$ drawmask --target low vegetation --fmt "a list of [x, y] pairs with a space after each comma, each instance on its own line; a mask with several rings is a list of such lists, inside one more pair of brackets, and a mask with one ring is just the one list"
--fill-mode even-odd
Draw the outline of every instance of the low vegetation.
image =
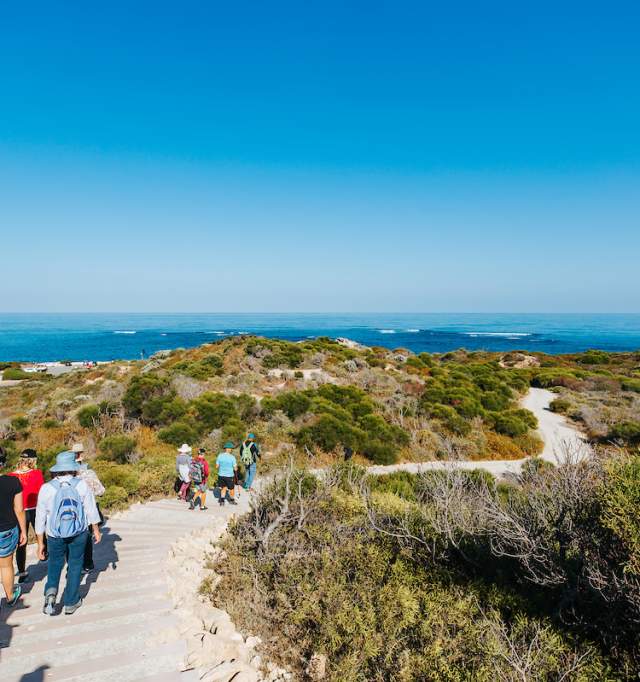
[[595, 442], [638, 448], [640, 425], [640, 357], [636, 354], [603, 354], [598, 350], [571, 357], [458, 351], [439, 355], [381, 348], [351, 349], [324, 337], [297, 343], [241, 336], [187, 350], [161, 352], [148, 361], [115, 362], [58, 376], [24, 373], [16, 363], [5, 363], [4, 372], [20, 371], [23, 382], [0, 391], [0, 443], [14, 459], [22, 447], [35, 447], [46, 459], [77, 440], [84, 442], [90, 459], [123, 467], [129, 484], [111, 483], [115, 489], [108, 497], [116, 506], [161, 488], [146, 481], [137, 487], [129, 483], [149, 461], [163, 482], [172, 470], [175, 447], [186, 442], [216, 451], [226, 439], [238, 442], [247, 430], [256, 431], [264, 452], [263, 469], [280, 467], [291, 455], [300, 464], [327, 465], [342, 458], [344, 447], [351, 448], [359, 465], [438, 459], [519, 459], [540, 453], [535, 416], [520, 407], [520, 400], [530, 385], [548, 387], [559, 393], [551, 408], [576, 421]]
[[237, 624], [263, 639], [262, 653], [293, 671], [301, 680], [311, 657], [326, 656], [328, 681], [441, 680], [633, 680], [640, 665], [640, 524], [636, 511], [640, 502], [640, 457], [608, 452], [588, 462], [528, 467], [516, 483], [498, 486], [486, 473], [438, 472], [417, 476], [405, 473], [370, 479], [357, 467], [341, 465], [320, 480], [292, 467], [257, 498], [253, 513], [236, 522], [226, 542], [226, 558], [215, 567], [221, 581], [204, 587], [215, 605], [228, 610]]

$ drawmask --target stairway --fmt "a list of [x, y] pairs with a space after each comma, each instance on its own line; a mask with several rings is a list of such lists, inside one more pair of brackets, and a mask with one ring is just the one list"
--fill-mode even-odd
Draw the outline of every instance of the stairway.
[[[194, 682], [200, 678], [195, 671], [183, 671], [187, 647], [179, 632], [179, 621], [167, 588], [165, 564], [173, 543], [185, 535], [211, 524], [218, 525], [222, 533], [229, 518], [248, 509], [248, 494], [243, 494], [237, 507], [226, 506], [221, 509], [210, 493], [207, 511], [189, 511], [187, 505], [174, 499], [137, 504], [109, 519], [103, 528], [102, 542], [94, 547], [95, 572], [83, 577], [81, 592], [85, 602], [75, 614], [67, 616], [57, 606], [58, 614], [50, 618], [42, 613], [43, 593], [46, 565], [35, 560], [35, 547], [29, 546], [29, 572], [36, 582], [23, 584], [23, 596], [15, 609], [4, 608], [0, 620], [0, 681], [5, 682], [143, 682]], [[64, 573], [60, 588], [60, 597], [64, 586]]]

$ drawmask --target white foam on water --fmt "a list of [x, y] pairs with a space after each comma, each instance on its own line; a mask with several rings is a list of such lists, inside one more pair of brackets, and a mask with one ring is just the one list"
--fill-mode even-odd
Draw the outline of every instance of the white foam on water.
[[405, 330], [410, 333], [418, 333], [422, 330], [418, 329], [413, 328]]
[[507, 332], [464, 332], [465, 335], [472, 337], [500, 337], [512, 339], [522, 338], [531, 336], [531, 333]]
[[112, 332], [115, 334], [125, 334], [129, 335], [136, 334], [136, 331], [128, 330], [117, 330]]
[[380, 328], [379, 333], [384, 334], [395, 334], [396, 332], [395, 330], [391, 329], [381, 329]]

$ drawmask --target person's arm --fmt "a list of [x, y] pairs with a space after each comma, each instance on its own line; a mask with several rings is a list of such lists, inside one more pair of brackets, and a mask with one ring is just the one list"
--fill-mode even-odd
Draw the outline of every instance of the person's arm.
[[236, 457], [233, 454], [234, 463], [234, 467], [233, 465], [234, 472], [238, 470], [238, 466]]
[[84, 489], [78, 490], [83, 504], [88, 524], [91, 526], [94, 538], [96, 544], [101, 541], [101, 532], [99, 527], [100, 517], [97, 507], [94, 495], [90, 488], [85, 482], [81, 481], [79, 485]]
[[19, 545], [22, 546], [26, 544], [27, 540], [26, 517], [23, 504], [23, 493], [21, 491], [14, 496], [14, 501], [13, 505], [15, 514], [17, 518], [20, 531]]
[[37, 551], [38, 559], [42, 561], [45, 559], [46, 553], [44, 542], [44, 535], [46, 531], [47, 509], [48, 486], [45, 485], [40, 491], [38, 497], [36, 509], [35, 532], [36, 532], [38, 548]]

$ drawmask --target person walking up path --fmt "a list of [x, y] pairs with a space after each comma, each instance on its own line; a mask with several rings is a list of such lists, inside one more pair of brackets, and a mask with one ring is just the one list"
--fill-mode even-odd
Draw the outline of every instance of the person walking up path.
[[230, 504], [235, 505], [235, 475], [238, 467], [236, 458], [233, 452], [235, 447], [233, 443], [229, 441], [224, 444], [224, 450], [216, 457], [216, 468], [218, 475], [218, 486], [220, 489], [220, 497], [219, 502], [220, 506], [224, 506], [228, 490], [230, 499], [229, 500]]
[[240, 459], [245, 468], [245, 478], [243, 486], [245, 490], [251, 490], [252, 485], [256, 475], [257, 469], [257, 462], [261, 457], [260, 449], [256, 441], [256, 436], [252, 433], [248, 433], [247, 437], [241, 446], [240, 453]]
[[[39, 492], [44, 482], [43, 472], [37, 468], [37, 452], [33, 449], [27, 447], [21, 454], [15, 469], [9, 475], [17, 477], [22, 485], [23, 497], [23, 503], [25, 514], [27, 535], [29, 526], [33, 527], [35, 533], [35, 521], [37, 501]], [[26, 542], [23, 544], [19, 544], [16, 550], [16, 561], [18, 572], [18, 583], [28, 582], [29, 575], [26, 569], [26, 553], [27, 546]], [[46, 554], [46, 540], [45, 542], [45, 556]]]
[[[76, 462], [80, 468], [78, 474], [78, 478], [84, 480], [96, 499], [96, 506], [100, 519], [100, 525], [104, 522], [104, 518], [101, 512], [98, 502], [98, 498], [104, 494], [105, 489], [94, 470], [89, 468], [88, 464], [84, 462], [84, 447], [82, 443], [75, 443], [72, 448], [76, 458]], [[86, 543], [83, 561], [83, 572], [88, 573], [94, 570], [93, 551], [93, 542], [90, 536]]]
[[189, 475], [194, 489], [194, 493], [190, 503], [189, 509], [193, 511], [198, 504], [203, 512], [207, 510], [206, 503], [207, 483], [209, 475], [209, 466], [205, 457], [206, 452], [204, 448], [200, 448], [196, 457], [191, 460], [189, 471]]
[[99, 543], [101, 539], [101, 533], [99, 527], [100, 518], [93, 493], [85, 481], [78, 477], [79, 468], [74, 451], [64, 451], [57, 455], [55, 464], [50, 470], [54, 477], [52, 481], [42, 486], [38, 499], [36, 514], [36, 530], [38, 541], [38, 558], [43, 560], [45, 555], [44, 538], [46, 532], [49, 559], [43, 611], [46, 615], [54, 616], [56, 600], [61, 574], [66, 561], [67, 566], [66, 585], [64, 595], [64, 610], [67, 615], [72, 614], [83, 604], [79, 594], [85, 548], [89, 538], [88, 526], [92, 526], [94, 542]]
[[176, 470], [181, 482], [181, 486], [178, 493], [179, 498], [183, 501], [186, 501], [191, 481], [189, 473], [191, 461], [192, 448], [188, 444], [184, 443], [178, 450], [178, 454], [176, 458]]
[[23, 506], [23, 490], [19, 479], [14, 476], [2, 475], [0, 479], [0, 575], [6, 598], [6, 603], [9, 608], [15, 606], [22, 592], [20, 585], [14, 586], [14, 572], [13, 557], [17, 547], [26, 545], [27, 539], [26, 518]]

